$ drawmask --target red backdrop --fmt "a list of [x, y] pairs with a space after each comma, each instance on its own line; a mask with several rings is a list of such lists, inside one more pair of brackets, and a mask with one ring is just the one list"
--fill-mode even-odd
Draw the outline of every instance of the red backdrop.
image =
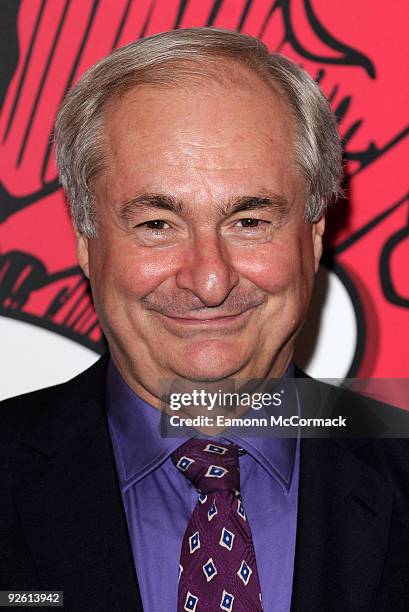
[[408, 185], [405, 160], [409, 147], [408, 128], [405, 115], [408, 104], [408, 5], [406, 0], [378, 0], [275, 0], [24, 0], [0, 5], [0, 20], [4, 25], [0, 44], [5, 62], [1, 72], [0, 161], [0, 211], [2, 223], [0, 234], [0, 314], [54, 330], [100, 352], [104, 346], [91, 303], [87, 286], [76, 265], [73, 235], [56, 174], [51, 137], [55, 111], [65, 92], [89, 66], [116, 47], [163, 30], [193, 26], [212, 25], [241, 31], [260, 37], [272, 51], [283, 52], [306, 68], [320, 83], [337, 116], [345, 152], [347, 197], [330, 213], [324, 264], [335, 269], [351, 294], [358, 322], [358, 342], [350, 374], [366, 377], [407, 377], [409, 372], [408, 354], [409, 258]]

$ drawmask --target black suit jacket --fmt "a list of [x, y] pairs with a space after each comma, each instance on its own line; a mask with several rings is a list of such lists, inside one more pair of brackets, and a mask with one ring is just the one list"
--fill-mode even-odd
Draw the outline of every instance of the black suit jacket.
[[[105, 381], [108, 358], [104, 357], [96, 365], [68, 383], [3, 402], [0, 413], [1, 492], [0, 509], [0, 589], [39, 590], [64, 590], [64, 610], [71, 612], [109, 611], [128, 612], [143, 611], [105, 414]], [[302, 439], [301, 444], [299, 503], [292, 604], [293, 611], [409, 611], [409, 442], [403, 439], [365, 440]], [[367, 410], [361, 401], [348, 398], [348, 410], [354, 413]], [[144, 612], [175, 612], [165, 610]]]

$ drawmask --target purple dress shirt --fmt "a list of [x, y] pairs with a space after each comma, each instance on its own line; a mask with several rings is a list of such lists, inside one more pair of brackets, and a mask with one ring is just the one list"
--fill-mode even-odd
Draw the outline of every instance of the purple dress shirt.
[[[178, 572], [181, 544], [186, 527], [197, 501], [197, 493], [193, 486], [175, 467], [170, 457], [173, 451], [187, 439], [178, 437], [162, 438], [159, 433], [160, 412], [139, 398], [126, 384], [111, 359], [107, 380], [107, 411], [109, 428], [143, 606], [146, 612], [177, 612]], [[297, 439], [235, 437], [234, 441], [247, 451], [240, 459], [240, 478], [243, 503], [251, 528], [265, 612], [286, 612], [290, 609], [292, 589], [296, 533], [299, 465], [299, 443]]]

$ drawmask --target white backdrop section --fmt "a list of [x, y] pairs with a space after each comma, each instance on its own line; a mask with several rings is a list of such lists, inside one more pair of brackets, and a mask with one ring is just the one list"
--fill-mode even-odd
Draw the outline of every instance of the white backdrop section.
[[21, 322], [4, 317], [0, 317], [0, 336], [1, 340], [0, 365], [1, 378], [0, 385], [0, 399], [10, 397], [67, 381], [94, 363], [99, 357], [96, 353], [58, 334], [27, 323]]
[[[0, 399], [3, 399], [66, 381], [93, 364], [98, 358], [97, 354], [81, 345], [55, 333], [32, 325], [0, 316], [0, 370], [1, 374], [0, 387]], [[357, 326], [354, 308], [349, 295], [339, 278], [321, 266], [317, 281], [309, 315], [299, 339], [296, 355], [296, 362], [312, 376], [318, 378], [344, 378], [348, 372], [354, 356], [357, 338]]]
[[354, 359], [358, 337], [358, 326], [354, 306], [350, 296], [345, 286], [336, 274], [321, 266], [317, 275], [314, 291], [307, 319], [297, 341], [297, 348], [295, 354], [295, 362], [312, 377], [322, 379], [340, 379], [328, 381], [335, 385], [347, 376]]

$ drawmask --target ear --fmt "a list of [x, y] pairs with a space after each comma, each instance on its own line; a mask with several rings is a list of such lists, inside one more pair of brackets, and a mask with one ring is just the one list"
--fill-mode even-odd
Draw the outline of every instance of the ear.
[[317, 222], [313, 223], [312, 228], [312, 233], [314, 256], [314, 268], [316, 273], [318, 270], [323, 248], [323, 236], [325, 229], [325, 216], [322, 216]]
[[76, 230], [77, 246], [77, 258], [80, 266], [85, 276], [89, 279], [89, 239], [82, 233]]

